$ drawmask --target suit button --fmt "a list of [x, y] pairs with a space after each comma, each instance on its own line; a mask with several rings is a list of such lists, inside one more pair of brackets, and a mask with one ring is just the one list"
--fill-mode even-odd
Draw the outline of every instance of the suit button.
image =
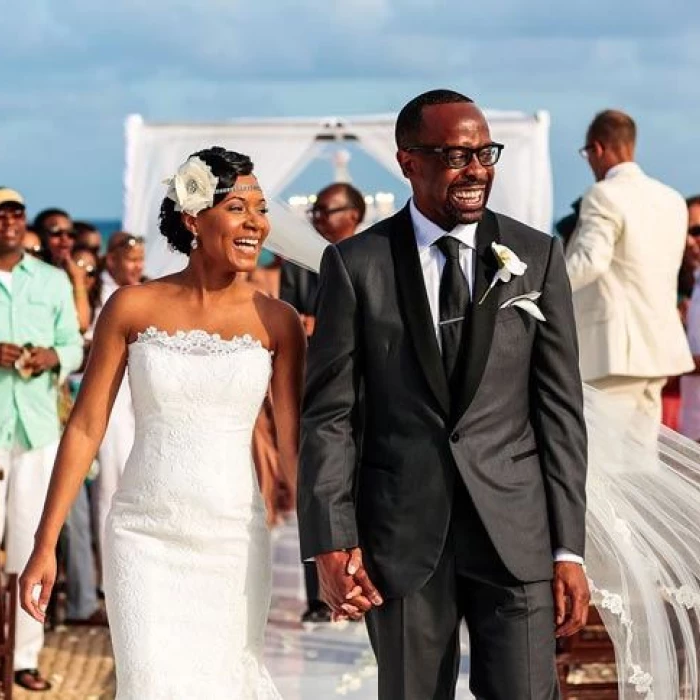
[[460, 438], [459, 434], [456, 432], [454, 433], [452, 433], [450, 437], [450, 441], [455, 444], [459, 442]]

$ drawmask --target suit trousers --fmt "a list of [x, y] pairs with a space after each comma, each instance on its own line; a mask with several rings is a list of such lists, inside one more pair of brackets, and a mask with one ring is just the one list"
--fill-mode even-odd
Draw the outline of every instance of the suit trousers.
[[555, 700], [560, 697], [555, 663], [554, 608], [551, 581], [522, 583], [513, 578], [501, 562], [460, 481], [458, 485], [450, 532], [441, 558], [432, 576], [421, 589], [402, 598], [385, 600], [384, 604], [367, 614], [367, 624], [379, 671], [379, 700], [450, 700], [454, 699], [460, 664], [459, 630], [463, 619], [466, 623], [470, 640], [470, 689], [478, 700]]
[[[56, 442], [36, 449], [25, 448], [17, 444], [10, 450], [0, 450], [0, 468], [4, 474], [0, 484], [0, 540], [4, 532], [7, 557], [6, 566], [7, 573], [21, 573], [28, 561], [34, 545], [34, 536], [40, 520], [58, 446]], [[18, 606], [17, 610], [14, 666], [16, 670], [37, 668], [39, 653], [44, 643], [44, 626], [29, 616]]]

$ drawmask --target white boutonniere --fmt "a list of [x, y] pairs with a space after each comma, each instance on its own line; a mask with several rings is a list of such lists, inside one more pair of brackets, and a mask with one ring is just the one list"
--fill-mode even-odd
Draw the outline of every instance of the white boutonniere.
[[499, 281], [506, 283], [510, 281], [513, 276], [522, 276], [525, 272], [527, 268], [527, 264], [521, 261], [515, 253], [507, 247], [497, 243], [493, 242], [491, 247], [498, 264], [498, 269], [492, 280], [490, 285], [478, 303], [481, 304], [485, 299], [489, 293]]
[[499, 309], [507, 308], [512, 306], [520, 308], [538, 320], [545, 323], [546, 319], [536, 302], [541, 296], [541, 292], [536, 291], [516, 296], [509, 299], [500, 305]]
[[175, 202], [175, 210], [185, 212], [193, 216], [197, 216], [202, 210], [212, 207], [218, 181], [207, 164], [197, 156], [193, 156], [180, 166], [174, 176], [163, 182], [169, 186], [166, 196]]

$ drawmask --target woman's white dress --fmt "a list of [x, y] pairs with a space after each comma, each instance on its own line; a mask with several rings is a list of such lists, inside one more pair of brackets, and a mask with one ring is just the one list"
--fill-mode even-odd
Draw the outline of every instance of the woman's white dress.
[[105, 593], [116, 663], [117, 700], [281, 700], [261, 660], [271, 587], [270, 540], [251, 453], [252, 430], [273, 371], [270, 351], [248, 336], [226, 340], [199, 330], [171, 335], [150, 327], [129, 346], [128, 369], [136, 422], [135, 442], [107, 520], [104, 566]]

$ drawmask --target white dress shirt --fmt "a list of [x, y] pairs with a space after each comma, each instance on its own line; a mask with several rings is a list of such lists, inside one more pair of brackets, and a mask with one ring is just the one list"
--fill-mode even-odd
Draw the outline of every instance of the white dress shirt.
[[[441, 337], [439, 329], [439, 291], [441, 277], [445, 263], [445, 257], [435, 244], [441, 237], [448, 235], [457, 239], [461, 243], [459, 257], [461, 266], [466, 278], [470, 292], [473, 298], [473, 289], [477, 223], [458, 225], [448, 232], [444, 230], [421, 213], [411, 198], [409, 208], [416, 239], [421, 266], [435, 333], [440, 345]], [[567, 561], [583, 564], [583, 559], [565, 549], [557, 549], [554, 554], [555, 561]]]

